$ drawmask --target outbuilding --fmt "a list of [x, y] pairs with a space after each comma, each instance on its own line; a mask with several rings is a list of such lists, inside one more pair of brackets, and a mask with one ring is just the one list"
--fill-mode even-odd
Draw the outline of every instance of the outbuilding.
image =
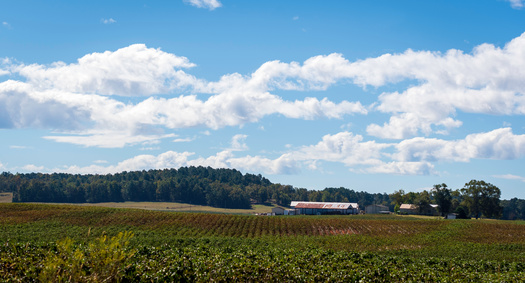
[[284, 209], [280, 207], [275, 207], [273, 208], [272, 209], [272, 214], [275, 215], [284, 215], [285, 213], [285, 209]]
[[329, 202], [316, 202], [296, 201], [292, 201], [291, 205], [295, 210], [297, 214], [312, 215], [338, 214], [342, 215], [355, 214], [359, 214], [359, 207], [357, 203], [351, 203]]
[[365, 207], [365, 213], [368, 214], [385, 214], [390, 212], [388, 207], [384, 205], [374, 204], [373, 204]]
[[399, 211], [400, 213], [405, 214], [419, 214], [418, 207], [414, 204], [401, 204]]
[[457, 213], [447, 213], [449, 214], [445, 215], [445, 219], [457, 219]]

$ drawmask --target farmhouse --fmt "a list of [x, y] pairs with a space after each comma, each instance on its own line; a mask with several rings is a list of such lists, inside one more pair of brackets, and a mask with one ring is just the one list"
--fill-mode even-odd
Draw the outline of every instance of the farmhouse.
[[399, 212], [401, 213], [415, 215], [431, 215], [435, 216], [439, 215], [438, 211], [438, 207], [440, 207], [436, 204], [430, 204], [426, 210], [420, 211], [419, 206], [414, 204], [401, 204]]
[[412, 204], [401, 204], [399, 211], [400, 213], [409, 214], [419, 214], [418, 208], [416, 205]]
[[343, 215], [354, 214], [359, 214], [359, 207], [357, 203], [351, 203], [329, 202], [317, 202], [295, 201], [291, 201], [291, 207], [295, 208], [296, 214], [314, 215], [333, 214], [339, 214]]
[[368, 214], [374, 214], [389, 213], [389, 209], [387, 206], [383, 205], [376, 204], [372, 204], [365, 207], [365, 213]]

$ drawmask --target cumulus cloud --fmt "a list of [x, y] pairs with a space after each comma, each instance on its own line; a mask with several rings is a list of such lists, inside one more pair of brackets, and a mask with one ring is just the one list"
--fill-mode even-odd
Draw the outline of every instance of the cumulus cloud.
[[[175, 129], [201, 126], [216, 129], [228, 126], [237, 126], [258, 121], [265, 116], [275, 114], [294, 119], [316, 119], [321, 118], [340, 119], [349, 114], [367, 114], [367, 109], [358, 102], [343, 101], [336, 103], [325, 98], [320, 99], [309, 97], [302, 100], [288, 101], [269, 92], [273, 89], [312, 89], [325, 88], [336, 80], [326, 73], [334, 62], [345, 61], [340, 55], [324, 56], [308, 59], [302, 66], [295, 62], [289, 63], [271, 62], [264, 64], [250, 76], [235, 74], [226, 75], [216, 82], [205, 82], [186, 73], [180, 69], [195, 66], [187, 59], [139, 44], [135, 44], [115, 51], [88, 54], [72, 64], [58, 62], [48, 65], [16, 64], [4, 59], [5, 70], [25, 78], [26, 81], [8, 80], [0, 83], [0, 110], [0, 128], [22, 128], [26, 127], [45, 128], [65, 132], [72, 132], [78, 135], [46, 137], [58, 141], [91, 146], [118, 147], [127, 144], [136, 144], [138, 140], [144, 139], [145, 133], [154, 132], [158, 135], [166, 129]], [[177, 97], [150, 97], [135, 104], [122, 102], [109, 95], [138, 96], [162, 93], [172, 95], [174, 91], [186, 93]], [[131, 138], [124, 143], [111, 144], [104, 142], [101, 133], [94, 136], [93, 132], [108, 133], [108, 140], [114, 140], [110, 135], [123, 137], [123, 131]], [[210, 94], [206, 100], [199, 99], [194, 93]], [[135, 140], [132, 135], [138, 136]]]
[[432, 139], [419, 137], [411, 139], [405, 140], [396, 145], [397, 152], [393, 156], [395, 160], [413, 162], [426, 161], [433, 162], [437, 161], [460, 162], [467, 162], [473, 159], [494, 159], [503, 160], [516, 159], [525, 157], [525, 135], [513, 135], [511, 128], [503, 128], [484, 133], [469, 134], [465, 139], [449, 141], [440, 139]]
[[[249, 146], [245, 143], [246, 135], [239, 134], [232, 137], [232, 147], [206, 157], [202, 156], [191, 158], [196, 153], [168, 151], [157, 155], [140, 155], [123, 161], [115, 165], [103, 166], [98, 161], [93, 165], [85, 167], [73, 166], [48, 170], [54, 172], [87, 173], [96, 173], [103, 174], [116, 172], [149, 169], [178, 168], [182, 166], [208, 166], [216, 168], [234, 168], [247, 172], [258, 172], [266, 174], [297, 174], [304, 168], [311, 170], [322, 170], [322, 162], [330, 162], [342, 164], [348, 167], [350, 171], [358, 173], [409, 175], [426, 175], [439, 173], [435, 168], [435, 162], [468, 162], [472, 159], [495, 159], [502, 160], [523, 158], [525, 154], [525, 135], [514, 135], [508, 127], [487, 132], [468, 135], [463, 139], [451, 141], [418, 137], [397, 143], [378, 143], [374, 141], [364, 141], [362, 136], [348, 132], [342, 132], [331, 135], [325, 135], [318, 143], [291, 149], [275, 158], [259, 155], [250, 155], [238, 156]], [[45, 171], [43, 167], [29, 165], [23, 168], [29, 170]], [[511, 178], [506, 175], [501, 175], [500, 178]]]
[[320, 142], [315, 145], [305, 146], [290, 154], [294, 159], [303, 161], [320, 160], [334, 162], [340, 162], [348, 166], [368, 164], [369, 165], [377, 164], [381, 163], [381, 151], [391, 146], [388, 144], [377, 143], [374, 141], [363, 141], [363, 136], [344, 131], [333, 135], [325, 135]]
[[206, 9], [213, 10], [222, 6], [221, 2], [220, 2], [217, 0], [184, 0], [184, 2], [189, 4], [198, 8], [204, 8]]
[[[23, 81], [8, 80], [0, 83], [0, 128], [36, 127], [74, 133], [71, 137], [55, 137], [50, 139], [89, 146], [102, 146], [109, 147], [140, 143], [146, 137], [162, 137], [166, 131], [183, 128], [202, 127], [213, 129], [256, 122], [266, 116], [276, 114], [295, 119], [339, 119], [352, 114], [367, 114], [371, 110], [390, 114], [390, 119], [382, 124], [369, 124], [366, 131], [370, 135], [383, 138], [404, 139], [420, 135], [445, 134], [452, 129], [462, 126], [462, 122], [455, 117], [458, 111], [496, 115], [525, 115], [525, 37], [525, 33], [501, 47], [488, 44], [479, 45], [469, 54], [454, 49], [445, 53], [408, 50], [400, 54], [389, 54], [351, 62], [338, 53], [311, 57], [302, 63], [273, 61], [264, 63], [250, 75], [228, 74], [211, 83], [195, 77], [183, 71], [194, 66], [188, 59], [140, 44], [133, 45], [113, 51], [88, 54], [71, 64], [60, 62], [49, 65], [29, 64], [17, 64], [4, 60], [2, 69], [27, 79]], [[303, 99], [285, 100], [271, 92], [275, 90], [324, 90], [340, 81], [363, 86], [381, 87], [406, 80], [414, 81], [403, 90], [382, 93], [372, 107], [365, 107], [360, 102], [342, 101], [337, 103], [325, 98], [307, 97]], [[92, 132], [106, 133], [110, 136], [126, 135], [130, 139], [124, 143], [109, 145]], [[151, 96], [137, 103], [123, 103], [110, 95], [127, 96]], [[92, 136], [100, 141], [92, 145], [84, 136]], [[152, 98], [152, 93], [165, 96]], [[201, 97], [196, 94], [207, 94]]]
[[383, 112], [392, 114], [390, 121], [382, 126], [375, 124], [369, 125], [367, 130], [369, 134], [380, 137], [402, 139], [422, 133], [427, 135], [434, 132], [446, 132], [452, 128], [461, 126], [462, 122], [453, 118], [457, 111], [496, 115], [525, 115], [525, 72], [521, 66], [525, 63], [525, 33], [501, 48], [488, 44], [477, 46], [470, 55], [458, 50], [450, 50], [444, 54], [433, 52], [417, 52], [409, 50], [401, 54], [388, 54], [354, 63], [363, 72], [357, 76], [354, 81], [362, 85], [382, 86], [408, 79], [419, 82], [402, 92], [383, 93], [379, 98], [380, 102], [376, 109]]
[[164, 52], [159, 49], [148, 48], [143, 44], [134, 44], [113, 52], [109, 51], [89, 54], [79, 59], [77, 63], [67, 64], [63, 62], [56, 62], [50, 65], [31, 64], [27, 65], [12, 65], [10, 70], [26, 78], [28, 83], [37, 89], [43, 90], [48, 89], [79, 93], [90, 93], [104, 95], [137, 96], [165, 93], [174, 88], [182, 88], [188, 85], [196, 84], [196, 79], [180, 69], [189, 68], [196, 66], [186, 58]]
[[[303, 101], [290, 102], [268, 93], [223, 93], [211, 96], [206, 100], [200, 100], [194, 95], [189, 95], [166, 99], [152, 97], [136, 104], [126, 104], [105, 96], [73, 93], [55, 90], [38, 90], [28, 83], [10, 80], [0, 84], [0, 128], [23, 128], [27, 127], [44, 128], [73, 132], [81, 132], [80, 136], [47, 137], [53, 140], [91, 146], [118, 147], [124, 144], [112, 146], [106, 143], [117, 138], [129, 137], [126, 144], [135, 144], [146, 135], [153, 136], [147, 132], [163, 131], [162, 128], [174, 129], [201, 126], [216, 129], [227, 126], [236, 126], [257, 121], [267, 115], [280, 114], [286, 117], [304, 119], [327, 118], [342, 118], [345, 114], [366, 113], [366, 109], [359, 103], [343, 102], [336, 104], [325, 99], [321, 100], [307, 98]], [[131, 138], [136, 134], [138, 138]]]

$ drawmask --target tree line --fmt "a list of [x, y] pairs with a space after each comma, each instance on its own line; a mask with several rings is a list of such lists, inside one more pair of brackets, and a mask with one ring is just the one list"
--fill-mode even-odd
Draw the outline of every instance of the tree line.
[[135, 201], [166, 202], [177, 202], [225, 208], [250, 208], [252, 203], [265, 203], [269, 202], [288, 207], [292, 201], [355, 202], [362, 206], [374, 203], [389, 203], [389, 196], [385, 194], [373, 194], [365, 192], [358, 192], [344, 188], [327, 188], [321, 191], [308, 190], [304, 188], [297, 188], [290, 185], [275, 184], [260, 175], [244, 174], [234, 169], [214, 169], [210, 167], [196, 167], [192, 166], [173, 169], [123, 172], [114, 174], [101, 175], [85, 174], [87, 175], [62, 173], [44, 174], [40, 173], [14, 174], [7, 172], [0, 173], [0, 191], [13, 192], [13, 202], [20, 202], [87, 203]]
[[429, 191], [424, 190], [418, 193], [410, 192], [406, 193], [402, 190], [396, 191], [390, 195], [395, 205], [395, 210], [399, 210], [400, 205], [403, 203], [415, 204], [420, 212], [426, 211], [430, 211], [430, 204], [438, 204], [437, 208], [442, 216], [455, 212], [459, 218], [466, 218], [473, 217], [478, 218], [482, 216], [489, 218], [502, 218], [503, 208], [500, 200], [501, 192], [499, 188], [485, 181], [471, 180], [463, 188], [454, 190], [448, 188], [447, 184], [437, 184]]
[[514, 198], [510, 200], [500, 200], [501, 190], [495, 186], [483, 181], [472, 180], [460, 189], [452, 190], [445, 184], [434, 185], [430, 191], [414, 192], [396, 191], [392, 194], [357, 191], [343, 187], [320, 190], [308, 190], [304, 188], [297, 188], [290, 185], [274, 184], [261, 175], [244, 174], [234, 169], [216, 169], [209, 167], [196, 166], [171, 169], [134, 171], [103, 175], [93, 174], [78, 174], [56, 173], [51, 174], [33, 173], [24, 174], [4, 172], [0, 174], [0, 191], [13, 192], [13, 202], [89, 203], [136, 201], [165, 202], [178, 202], [224, 208], [250, 208], [252, 203], [265, 203], [270, 202], [283, 206], [289, 206], [291, 201], [346, 202], [358, 203], [361, 208], [371, 204], [380, 204], [388, 206], [391, 211], [399, 211], [400, 204], [407, 203], [414, 204], [422, 211], [426, 211], [431, 204], [437, 204], [439, 211], [443, 216], [453, 211], [461, 217], [481, 217], [511, 219], [525, 219], [525, 200]]

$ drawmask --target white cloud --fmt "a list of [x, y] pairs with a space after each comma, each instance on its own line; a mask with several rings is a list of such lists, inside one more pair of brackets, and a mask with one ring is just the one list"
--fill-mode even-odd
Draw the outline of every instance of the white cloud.
[[516, 9], [520, 9], [524, 7], [525, 3], [525, 1], [523, 0], [507, 0], [505, 1], [510, 2], [512, 8]]
[[[170, 151], [157, 155], [140, 155], [110, 166], [93, 165], [86, 167], [74, 166], [50, 170], [55, 171], [75, 173], [98, 173], [102, 174], [115, 172], [148, 169], [177, 168], [183, 166], [208, 166], [216, 168], [234, 168], [247, 172], [260, 172], [266, 174], [297, 174], [303, 167], [312, 170], [323, 170], [319, 162], [333, 162], [342, 164], [349, 167], [350, 171], [358, 173], [372, 173], [406, 175], [425, 175], [438, 173], [435, 169], [435, 162], [468, 162], [472, 159], [516, 159], [525, 157], [525, 135], [514, 135], [508, 127], [489, 132], [468, 135], [462, 140], [449, 141], [419, 137], [397, 143], [377, 143], [373, 141], [364, 141], [362, 136], [347, 132], [342, 132], [332, 135], [326, 135], [316, 145], [304, 146], [294, 149], [290, 148], [287, 152], [275, 158], [248, 155], [242, 156], [237, 156], [241, 150], [248, 148], [244, 141], [247, 135], [235, 135], [232, 139], [232, 148], [221, 151], [212, 156], [189, 159], [195, 153]], [[26, 169], [30, 169], [42, 171], [43, 167], [28, 165]]]
[[30, 172], [43, 172], [45, 171], [45, 167], [43, 166], [38, 166], [31, 164], [30, 164], [22, 167], [23, 170]]
[[411, 139], [405, 140], [396, 145], [398, 152], [393, 155], [393, 158], [400, 161], [416, 162], [423, 161], [428, 161], [433, 162], [437, 161], [460, 162], [467, 162], [473, 159], [496, 159], [501, 160], [516, 159], [525, 157], [525, 135], [513, 135], [511, 128], [502, 128], [484, 133], [471, 134], [462, 140], [449, 141], [438, 139], [431, 139], [419, 137]]
[[108, 19], [101, 19], [101, 22], [104, 24], [109, 24], [116, 23], [116, 20], [112, 19], [114, 18], [110, 18]]
[[222, 6], [221, 2], [220, 2], [217, 0], [184, 0], [184, 2], [189, 4], [198, 8], [204, 8], [206, 9], [213, 10]]
[[7, 22], [3, 21], [2, 23], [2, 27], [3, 26], [9, 29], [11, 28], [11, 25]]
[[525, 62], [525, 33], [501, 48], [488, 44], [483, 44], [476, 47], [470, 55], [457, 50], [450, 50], [444, 54], [427, 52], [416, 52], [409, 50], [402, 54], [391, 55], [387, 54], [379, 57], [356, 62], [353, 67], [363, 71], [355, 77], [354, 82], [363, 85], [381, 86], [406, 80], [416, 80], [418, 84], [410, 86], [403, 92], [382, 93], [376, 110], [392, 114], [390, 121], [382, 126], [371, 124], [367, 129], [369, 134], [385, 138], [405, 138], [422, 133], [427, 135], [434, 132], [446, 133], [449, 129], [461, 126], [462, 122], [452, 119], [457, 111], [497, 115], [525, 115], [525, 70], [521, 67]]
[[349, 132], [341, 132], [334, 135], [325, 135], [320, 142], [315, 145], [305, 146], [291, 154], [294, 159], [303, 161], [316, 160], [320, 160], [334, 162], [340, 162], [348, 166], [359, 165], [371, 165], [381, 163], [381, 151], [391, 146], [388, 144], [381, 144], [374, 141], [363, 141], [363, 137], [360, 135], [355, 135]]
[[194, 138], [178, 138], [174, 140], [172, 141], [177, 143], [180, 142], [190, 142], [196, 139]]
[[[367, 110], [358, 102], [343, 101], [335, 103], [327, 99], [307, 98], [303, 100], [287, 101], [267, 91], [272, 88], [279, 87], [290, 88], [303, 87], [316, 89], [325, 86], [329, 80], [322, 70], [315, 71], [317, 64], [323, 70], [322, 58], [309, 59], [301, 66], [297, 63], [266, 63], [249, 77], [233, 74], [224, 76], [220, 81], [207, 83], [174, 68], [186, 68], [194, 66], [184, 57], [180, 57], [141, 45], [137, 44], [113, 52], [95, 53], [84, 56], [75, 64], [55, 63], [48, 66], [38, 65], [19, 65], [3, 60], [10, 71], [26, 78], [26, 82], [10, 80], [0, 83], [0, 111], [0, 128], [18, 128], [31, 127], [52, 129], [62, 132], [71, 132], [80, 136], [56, 137], [46, 137], [54, 140], [89, 146], [118, 147], [128, 144], [135, 144], [153, 131], [158, 135], [165, 130], [201, 126], [216, 129], [227, 126], [237, 126], [257, 121], [268, 115], [277, 114], [296, 119], [341, 118], [349, 114], [366, 114]], [[211, 94], [205, 101], [192, 94], [169, 98], [151, 97], [135, 104], [126, 104], [105, 95], [149, 95], [162, 92], [181, 91], [186, 88]], [[275, 78], [284, 74], [276, 73], [273, 67], [295, 70], [303, 79], [286, 82]], [[116, 145], [112, 136], [126, 136], [131, 138]], [[328, 64], [334, 60], [340, 60], [340, 56], [327, 56]], [[132, 135], [140, 136], [133, 140]]]
[[237, 158], [231, 158], [228, 162], [232, 168], [242, 168], [241, 170], [252, 172], [262, 172], [266, 174], [295, 174], [299, 173], [300, 169], [300, 164], [289, 154], [285, 154], [273, 160], [271, 159], [259, 156], [248, 156]]
[[510, 174], [507, 174], [503, 175], [493, 175], [493, 177], [502, 179], [513, 180], [518, 180], [524, 182], [525, 182], [525, 177]]
[[245, 141], [248, 136], [243, 134], [238, 134], [232, 137], [231, 146], [233, 151], [244, 151], [248, 150], [248, 146], [246, 145]]
[[[351, 63], [338, 53], [311, 57], [302, 63], [271, 61], [263, 64], [248, 77], [236, 73], [223, 76], [219, 81], [211, 82], [196, 78], [180, 69], [195, 66], [188, 59], [138, 44], [110, 52], [87, 54], [72, 65], [59, 62], [49, 65], [17, 65], [5, 60], [3, 64], [9, 72], [26, 78], [25, 82], [9, 80], [0, 83], [0, 128], [36, 127], [81, 134], [77, 137], [55, 137], [54, 140], [92, 146], [112, 147], [135, 144], [150, 137], [161, 137], [166, 130], [193, 127], [207, 127], [213, 129], [256, 122], [266, 116], [276, 114], [295, 119], [340, 119], [349, 114], [367, 114], [369, 110], [358, 102], [343, 101], [336, 103], [326, 98], [307, 97], [301, 100], [289, 101], [270, 92], [276, 90], [323, 90], [338, 82], [351, 82], [364, 87], [370, 86], [379, 87], [407, 80], [416, 82], [400, 92], [384, 92], [370, 109], [390, 114], [389, 120], [382, 125], [372, 124], [367, 127], [367, 134], [384, 138], [402, 139], [420, 135], [443, 134], [463, 124], [455, 116], [457, 111], [498, 115], [525, 115], [525, 34], [500, 48], [486, 43], [476, 47], [470, 55], [458, 50], [450, 50], [444, 54], [432, 52], [408, 50], [401, 54], [388, 54]], [[177, 97], [150, 97], [138, 103], [123, 103], [108, 95], [131, 95], [138, 96], [156, 94], [173, 95], [174, 91], [185, 93]], [[103, 135], [97, 136], [93, 132], [116, 136], [127, 136], [125, 143], [111, 145], [103, 141]], [[81, 135], [93, 136], [97, 142], [91, 143]], [[209, 94], [205, 100], [199, 99], [196, 93]]]
[[10, 146], [9, 147], [9, 148], [14, 149], [27, 149], [28, 147], [26, 146], [12, 145]]
[[69, 136], [44, 136], [44, 138], [58, 142], [80, 145], [87, 147], [116, 148], [121, 148], [128, 145], [143, 144], [157, 144], [159, 139], [174, 137], [174, 134], [158, 135], [133, 135], [126, 133], [102, 133], [98, 134]]
[[5, 165], [0, 162], [0, 172], [5, 172], [3, 171], [7, 170], [5, 166]]
[[394, 162], [383, 163], [366, 169], [363, 171], [370, 173], [392, 174], [399, 175], [426, 175], [435, 174], [434, 169], [434, 165], [428, 162], [400, 162], [392, 161]]
[[79, 59], [77, 63], [69, 64], [62, 62], [56, 62], [48, 66], [35, 64], [27, 65], [12, 65], [10, 70], [26, 78], [28, 83], [37, 89], [44, 90], [48, 89], [79, 93], [91, 93], [103, 95], [138, 96], [165, 93], [175, 88], [182, 88], [190, 85], [197, 84], [195, 78], [183, 72], [180, 68], [189, 68], [196, 66], [186, 58], [164, 52], [159, 49], [148, 48], [143, 44], [134, 44], [113, 52], [95, 53], [89, 54]]
[[107, 166], [93, 165], [85, 167], [72, 166], [64, 168], [56, 168], [49, 171], [56, 172], [64, 172], [76, 174], [101, 174], [116, 173], [124, 171], [135, 171], [155, 169], [178, 168], [183, 166], [187, 166], [188, 157], [194, 154], [186, 151], [181, 153], [171, 151], [167, 151], [156, 156], [152, 155], [139, 155], [121, 162], [113, 166]]

